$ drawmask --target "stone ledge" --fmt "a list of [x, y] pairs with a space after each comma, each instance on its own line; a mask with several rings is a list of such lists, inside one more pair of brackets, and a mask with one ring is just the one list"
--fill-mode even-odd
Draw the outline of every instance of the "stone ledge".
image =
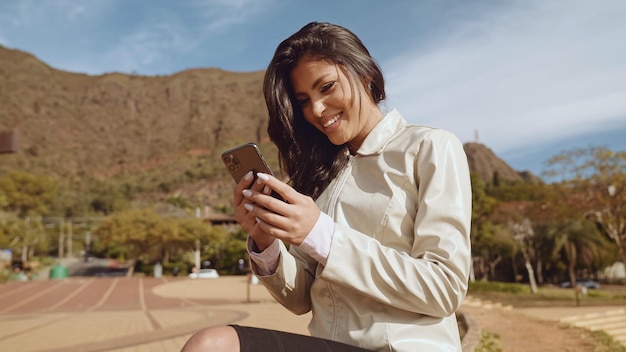
[[481, 341], [482, 331], [479, 325], [472, 317], [469, 313], [468, 313], [461, 310], [457, 312], [457, 319], [459, 326], [460, 330], [464, 331], [462, 338], [462, 352], [473, 352]]

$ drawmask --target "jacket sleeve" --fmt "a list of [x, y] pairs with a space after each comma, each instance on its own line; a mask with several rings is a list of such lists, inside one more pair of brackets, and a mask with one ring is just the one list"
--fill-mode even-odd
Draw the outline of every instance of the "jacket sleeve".
[[436, 317], [449, 316], [457, 310], [466, 294], [471, 260], [470, 248], [471, 190], [467, 160], [462, 145], [455, 136], [445, 131], [437, 130], [420, 141], [413, 165], [416, 183], [406, 187], [416, 187], [418, 205], [416, 214], [409, 214], [414, 219], [413, 242], [410, 252], [384, 246], [378, 240], [341, 224], [336, 223], [327, 264], [321, 271], [321, 277], [337, 285], [344, 286], [372, 299], [403, 310]]
[[[292, 247], [289, 251], [281, 240], [279, 241], [280, 247], [280, 257], [277, 269], [272, 275], [258, 277], [261, 282], [272, 296], [287, 309], [296, 314], [305, 314], [311, 310], [310, 288], [315, 278], [315, 274], [318, 264], [315, 260]], [[258, 273], [258, 267], [252, 261], [252, 271]]]

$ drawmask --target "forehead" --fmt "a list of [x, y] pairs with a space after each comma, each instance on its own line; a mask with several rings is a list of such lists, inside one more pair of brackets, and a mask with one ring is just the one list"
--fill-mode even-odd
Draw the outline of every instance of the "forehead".
[[300, 89], [310, 89], [312, 85], [321, 78], [328, 76], [336, 76], [342, 73], [337, 64], [327, 59], [322, 59], [309, 56], [305, 56], [300, 58], [294, 67], [290, 70], [290, 78], [292, 85], [297, 92]]

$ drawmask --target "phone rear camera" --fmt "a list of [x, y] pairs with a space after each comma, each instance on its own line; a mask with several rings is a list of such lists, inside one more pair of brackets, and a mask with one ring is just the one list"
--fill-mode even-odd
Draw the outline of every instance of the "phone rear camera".
[[239, 169], [240, 167], [240, 163], [238, 159], [233, 155], [229, 154], [224, 156], [223, 157], [224, 162], [230, 171], [234, 171]]

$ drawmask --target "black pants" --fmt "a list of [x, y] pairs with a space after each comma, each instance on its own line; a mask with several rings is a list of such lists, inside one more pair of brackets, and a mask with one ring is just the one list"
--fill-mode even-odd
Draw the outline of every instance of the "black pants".
[[251, 327], [231, 325], [237, 332], [240, 340], [241, 352], [319, 352], [371, 352], [371, 351], [350, 345], [329, 340], [303, 335]]

